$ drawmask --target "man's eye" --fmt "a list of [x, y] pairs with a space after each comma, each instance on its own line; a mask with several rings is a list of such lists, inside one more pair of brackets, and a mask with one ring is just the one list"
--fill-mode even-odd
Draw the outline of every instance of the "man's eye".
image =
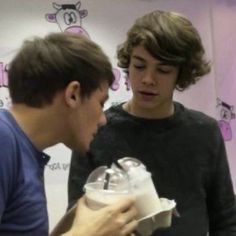
[[103, 101], [104, 102], [100, 102], [101, 107], [104, 108], [105, 102]]
[[146, 67], [143, 65], [134, 65], [136, 64], [132, 65], [137, 69], [140, 70], [142, 70]]
[[160, 73], [167, 74], [171, 72], [171, 69], [167, 68], [169, 69], [165, 68], [158, 68], [158, 70]]

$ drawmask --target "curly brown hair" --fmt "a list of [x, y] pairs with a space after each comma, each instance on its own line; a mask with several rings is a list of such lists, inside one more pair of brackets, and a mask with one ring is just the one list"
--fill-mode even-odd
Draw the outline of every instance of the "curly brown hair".
[[180, 14], [173, 12], [168, 12], [156, 10], [137, 19], [134, 24], [128, 32], [126, 41], [122, 44], [118, 46], [117, 52], [118, 62], [118, 66], [124, 69], [124, 71], [128, 73], [128, 69], [133, 48], [141, 44], [142, 44], [149, 53], [154, 57], [170, 65], [179, 66], [180, 70], [176, 84], [176, 90], [182, 91], [192, 84], [196, 83], [202, 76], [210, 72], [210, 63], [205, 58], [205, 51], [203, 47], [201, 39], [198, 32], [189, 20]]

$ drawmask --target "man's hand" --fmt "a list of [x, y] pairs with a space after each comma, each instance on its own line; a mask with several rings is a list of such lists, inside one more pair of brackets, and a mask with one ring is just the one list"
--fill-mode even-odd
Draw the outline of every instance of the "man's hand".
[[100, 236], [127, 236], [131, 234], [137, 226], [138, 223], [135, 219], [137, 212], [135, 208], [133, 207], [134, 201], [133, 199], [125, 199], [117, 202], [113, 204], [96, 211], [89, 209], [86, 203], [85, 197], [83, 197], [78, 201], [78, 205], [75, 214], [75, 218], [71, 229], [65, 236]]

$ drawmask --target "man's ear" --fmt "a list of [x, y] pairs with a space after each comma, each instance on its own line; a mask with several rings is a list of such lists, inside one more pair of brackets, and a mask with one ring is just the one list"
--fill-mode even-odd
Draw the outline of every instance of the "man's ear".
[[67, 86], [65, 90], [65, 95], [64, 93], [65, 98], [65, 102], [69, 107], [73, 108], [77, 106], [77, 104], [81, 102], [81, 95], [80, 97], [81, 90], [80, 83], [77, 81], [71, 81]]

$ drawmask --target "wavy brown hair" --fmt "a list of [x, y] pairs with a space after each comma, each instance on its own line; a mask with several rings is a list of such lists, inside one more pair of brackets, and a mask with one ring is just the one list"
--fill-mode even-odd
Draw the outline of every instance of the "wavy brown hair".
[[128, 69], [133, 48], [139, 45], [143, 45], [148, 52], [154, 57], [170, 65], [179, 66], [180, 70], [176, 84], [176, 90], [182, 91], [190, 85], [195, 83], [204, 75], [210, 72], [210, 63], [205, 58], [205, 51], [200, 37], [198, 32], [189, 20], [180, 14], [173, 12], [167, 12], [156, 10], [137, 19], [134, 24], [128, 32], [126, 41], [122, 44], [118, 46], [117, 52], [118, 62], [118, 66], [124, 69], [128, 74]]

